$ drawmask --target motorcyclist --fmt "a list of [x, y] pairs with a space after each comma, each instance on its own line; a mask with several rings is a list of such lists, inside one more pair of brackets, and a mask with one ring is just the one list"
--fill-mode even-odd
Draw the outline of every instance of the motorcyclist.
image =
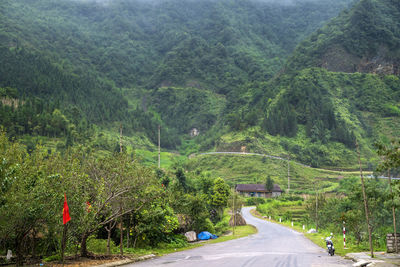
[[335, 249], [332, 241], [333, 235], [333, 233], [331, 233], [329, 237], [325, 238], [326, 244], [328, 251], [328, 253], [332, 256], [334, 255]]

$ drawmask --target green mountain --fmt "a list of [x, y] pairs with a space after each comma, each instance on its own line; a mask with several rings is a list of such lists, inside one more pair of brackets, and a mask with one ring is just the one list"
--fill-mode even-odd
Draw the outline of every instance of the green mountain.
[[376, 158], [372, 144], [377, 141], [385, 141], [399, 136], [400, 96], [400, 80], [398, 75], [399, 49], [399, 9], [399, 2], [382, 0], [361, 0], [349, 10], [344, 11], [322, 28], [300, 43], [288, 60], [282, 73], [255, 93], [262, 100], [258, 102], [258, 109], [264, 111], [264, 118], [261, 126], [271, 134], [290, 137], [284, 144], [285, 149], [297, 156], [298, 160], [316, 166], [344, 166], [356, 161], [356, 155], [354, 151], [356, 138], [360, 142], [367, 161]]
[[295, 52], [286, 65], [288, 69], [301, 69], [307, 67], [321, 67], [331, 71], [351, 73], [355, 72], [400, 75], [400, 33], [399, 29], [400, 5], [398, 1], [388, 0], [360, 0], [352, 9], [344, 11], [336, 18], [320, 29], [315, 32], [298, 46]]
[[[116, 122], [123, 123], [126, 134], [134, 135], [139, 131], [156, 143], [154, 129], [161, 123], [165, 135], [163, 145], [169, 148], [176, 148], [182, 135], [186, 135], [190, 127], [197, 126], [203, 134], [222, 116], [224, 104], [236, 101], [242, 85], [251, 81], [261, 81], [271, 78], [282, 66], [286, 57], [291, 53], [298, 42], [348, 5], [350, 0], [313, 2], [304, 1], [282, 4], [258, 1], [151, 1], [57, 1], [49, 0], [33, 1], [21, 0], [15, 1], [7, 0], [0, 3], [0, 51], [3, 62], [0, 66], [0, 86], [18, 89], [18, 97], [26, 102], [26, 98], [37, 97], [54, 102], [47, 112], [49, 118], [56, 107], [62, 111], [70, 123], [84, 120], [108, 128]], [[1, 123], [13, 134], [34, 134], [27, 122], [16, 125], [9, 121]], [[180, 101], [172, 112], [163, 110], [170, 107], [170, 103], [160, 101], [160, 96]], [[50, 123], [46, 132], [44, 123], [31, 123], [32, 127], [38, 126], [41, 134], [52, 136]], [[176, 90], [165, 90], [161, 87], [173, 87], [191, 97], [174, 97]], [[206, 104], [225, 97], [211, 113]], [[200, 108], [189, 111], [183, 107], [188, 103]], [[198, 103], [206, 95], [205, 104]], [[9, 109], [5, 117], [11, 117]], [[192, 88], [200, 89], [192, 92]]]
[[[0, 2], [0, 71], [1, 115], [0, 123], [12, 137], [44, 136], [57, 141], [57, 148], [67, 147], [76, 143], [83, 143], [95, 149], [113, 150], [117, 145], [117, 134], [120, 123], [133, 148], [153, 150], [157, 140], [157, 126], [161, 124], [163, 149], [178, 150], [184, 155], [205, 150], [238, 151], [245, 146], [247, 151], [278, 155], [290, 154], [293, 159], [314, 166], [341, 166], [354, 167], [356, 160], [354, 146], [356, 138], [362, 144], [363, 157], [373, 165], [376, 158], [372, 145], [375, 140], [386, 140], [399, 135], [399, 88], [398, 67], [399, 3], [390, 0], [334, 1], [260, 1], [256, 0], [190, 1], [163, 0], [150, 2], [134, 0], [102, 1], [7, 0]], [[199, 137], [191, 138], [188, 134], [194, 127], [200, 131]]]

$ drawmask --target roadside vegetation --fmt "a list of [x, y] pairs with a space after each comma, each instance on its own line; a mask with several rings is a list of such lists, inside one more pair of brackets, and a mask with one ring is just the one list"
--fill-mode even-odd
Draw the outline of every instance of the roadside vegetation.
[[[122, 254], [124, 250], [133, 253], [137, 251], [165, 253], [169, 251], [191, 247], [182, 234], [188, 231], [207, 231], [221, 236], [229, 230], [228, 221], [230, 216], [225, 209], [231, 197], [235, 195], [222, 178], [215, 178], [202, 174], [189, 173], [179, 166], [166, 171], [148, 167], [139, 162], [134, 155], [123, 151], [104, 155], [90, 152], [81, 147], [65, 150], [63, 154], [51, 151], [39, 146], [28, 152], [26, 147], [17, 141], [10, 141], [4, 132], [0, 132], [0, 252], [5, 255], [9, 248], [16, 257], [16, 265], [22, 265], [28, 258], [31, 263], [43, 258], [52, 259], [60, 259], [61, 242], [63, 230], [63, 201], [66, 194], [71, 220], [68, 224], [66, 254], [89, 257], [93, 251], [109, 254], [117, 251]], [[233, 237], [225, 237], [219, 240], [226, 240], [251, 233], [251, 228], [244, 227]]]
[[[333, 241], [337, 250], [337, 254], [342, 255], [351, 252], [370, 250], [368, 236], [360, 178], [358, 177], [342, 178], [336, 191], [328, 193], [321, 191], [316, 191], [305, 198], [294, 195], [284, 195], [276, 199], [265, 199], [249, 200], [247, 204], [256, 204], [256, 211], [259, 216], [277, 222], [281, 222], [284, 226], [292, 227], [292, 222], [294, 229], [303, 233], [314, 242], [322, 247], [325, 247], [324, 239], [333, 233], [334, 237]], [[387, 179], [367, 179], [365, 184], [367, 199], [369, 206], [369, 212], [370, 222], [372, 229], [372, 237], [374, 250], [386, 251], [386, 234], [393, 233], [393, 227], [392, 206], [398, 207], [399, 200], [400, 182], [396, 180], [391, 182], [392, 190], [390, 193], [390, 186]], [[343, 222], [345, 222], [346, 232], [346, 249], [343, 249]], [[316, 229], [318, 233], [312, 234], [305, 233], [310, 229]], [[400, 226], [399, 222], [400, 216], [396, 213], [396, 227]], [[303, 224], [305, 228], [303, 231]]]

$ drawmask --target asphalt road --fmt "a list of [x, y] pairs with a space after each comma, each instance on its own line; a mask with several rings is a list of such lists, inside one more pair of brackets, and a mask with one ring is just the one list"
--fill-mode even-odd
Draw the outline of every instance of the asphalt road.
[[248, 224], [252, 224], [258, 228], [258, 233], [250, 236], [230, 241], [207, 245], [202, 247], [175, 253], [145, 261], [129, 265], [133, 267], [142, 266], [177, 266], [182, 267], [187, 266], [226, 267], [246, 267], [255, 266], [287, 267], [326, 266], [324, 267], [352, 266], [353, 262], [344, 259], [338, 256], [329, 256], [325, 250], [317, 246], [306, 238], [301, 234], [285, 227], [253, 217], [249, 212], [251, 208], [243, 208], [242, 213]]

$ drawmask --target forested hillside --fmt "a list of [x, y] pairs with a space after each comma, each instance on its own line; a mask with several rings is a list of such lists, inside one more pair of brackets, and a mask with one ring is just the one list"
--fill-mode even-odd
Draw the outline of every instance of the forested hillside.
[[[258, 98], [263, 95], [257, 109], [265, 111], [261, 125], [269, 134], [291, 137], [284, 144], [285, 148], [305, 162], [314, 166], [322, 166], [345, 165], [345, 162], [356, 162], [355, 147], [355, 139], [362, 140], [363, 154], [370, 159], [375, 157], [372, 144], [378, 141], [386, 141], [399, 135], [400, 97], [400, 82], [398, 74], [399, 32], [399, 7], [398, 2], [382, 0], [362, 0], [332, 20], [301, 43], [287, 61], [283, 72], [260, 89], [253, 89]], [[309, 150], [316, 144], [316, 149]]]
[[307, 67], [322, 67], [332, 71], [338, 71], [351, 73], [356, 72], [400, 75], [400, 33], [399, 29], [400, 5], [398, 1], [388, 0], [361, 0], [352, 9], [344, 11], [337, 18], [333, 19], [330, 23], [313, 33], [312, 35], [299, 45], [294, 54], [287, 63], [287, 68], [292, 69], [301, 69]]
[[[362, 194], [358, 183], [360, 166], [366, 177], [373, 174], [399, 176], [400, 96], [400, 2], [395, 0], [57, 0], [0, 0], [0, 255], [11, 249], [16, 254], [16, 265], [61, 261], [66, 240], [65, 254], [96, 258], [91, 252], [116, 253], [118, 244], [134, 255], [152, 254], [156, 247], [161, 254], [190, 247], [183, 234], [189, 231], [209, 231], [218, 235], [227, 234], [231, 214], [235, 217], [245, 200], [248, 205], [261, 204], [264, 200], [253, 198], [243, 199], [231, 188], [238, 183], [278, 184], [285, 193], [280, 198], [284, 201], [308, 198], [301, 210], [310, 212], [301, 220], [301, 224], [337, 233], [342, 232], [341, 223], [345, 219], [357, 249], [365, 250], [367, 225], [363, 226], [362, 196], [368, 195], [373, 228], [380, 248], [385, 246], [383, 241], [390, 229], [389, 209], [398, 203], [399, 185], [379, 179], [366, 179], [367, 192]], [[260, 210], [266, 216], [277, 215], [266, 209], [276, 201], [268, 201]], [[61, 209], [72, 221], [61, 223]], [[291, 213], [287, 209], [282, 217], [293, 222]], [[157, 149], [161, 129], [161, 154]]]
[[[155, 130], [158, 124], [163, 125], [163, 147], [176, 148], [180, 143], [181, 136], [186, 136], [191, 127], [198, 127], [203, 135], [218, 121], [223, 122], [222, 118], [231, 118], [246, 100], [242, 93], [248, 90], [247, 83], [268, 80], [281, 68], [286, 58], [300, 41], [349, 4], [350, 0], [316, 2], [302, 1], [281, 3], [257, 1], [117, 1], [13, 1], [7, 0], [0, 3], [0, 36], [1, 44], [0, 87], [16, 89], [17, 94], [13, 96], [3, 96], [25, 103], [45, 101], [52, 107], [46, 113], [52, 114], [56, 108], [62, 113], [66, 130], [57, 134], [50, 115], [43, 117], [41, 109], [25, 107], [31, 115], [44, 118], [40, 125], [34, 120], [19, 115], [19, 120], [13, 119], [15, 108], [2, 104], [2, 123], [11, 136], [38, 134], [51, 137], [72, 136], [74, 140], [82, 142], [86, 135], [80, 133], [94, 122], [101, 127], [110, 128], [122, 123], [126, 134], [146, 136], [156, 144]], [[205, 147], [209, 149], [213, 143], [209, 141]], [[171, 87], [168, 91], [159, 87]], [[209, 139], [215, 139], [213, 132]]]
[[[137, 148], [153, 149], [149, 143], [157, 144], [157, 125], [162, 127], [162, 146], [166, 149], [178, 149], [184, 154], [201, 150], [236, 150], [245, 145], [249, 151], [280, 154], [291, 153], [296, 160], [315, 166], [337, 166], [350, 165], [355, 162], [354, 143], [357, 137], [364, 145], [367, 160], [375, 158], [371, 143], [381, 139], [387, 140], [398, 133], [399, 97], [399, 80], [397, 75], [398, 33], [398, 3], [389, 0], [329, 1], [193, 1], [53, 1], [5, 0], [0, 5], [0, 52], [4, 62], [0, 66], [0, 86], [2, 90], [1, 123], [10, 136], [34, 135], [58, 138], [65, 148], [76, 142], [107, 150], [117, 145], [117, 139], [107, 141], [101, 131], [117, 132], [122, 123], [125, 135], [135, 138]], [[197, 128], [201, 134], [190, 141], [189, 130]], [[371, 74], [356, 74], [336, 73], [331, 71], [355, 72], [359, 71]], [[382, 76], [375, 75], [381, 69]]]

